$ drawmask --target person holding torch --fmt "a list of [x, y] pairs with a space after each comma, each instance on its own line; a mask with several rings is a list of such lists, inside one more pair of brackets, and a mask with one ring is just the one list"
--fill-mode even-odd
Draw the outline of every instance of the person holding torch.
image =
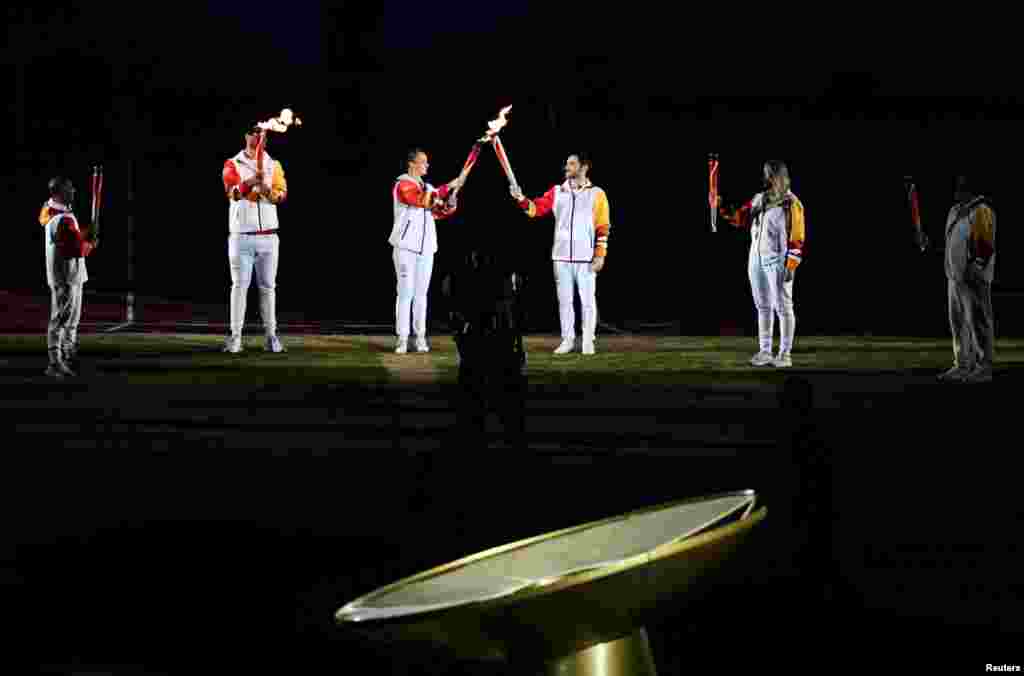
[[996, 251], [996, 217], [992, 200], [976, 191], [974, 179], [961, 175], [956, 178], [953, 204], [946, 219], [945, 270], [947, 281], [948, 314], [953, 346], [953, 366], [938, 377], [945, 382], [972, 383], [992, 382], [993, 377], [995, 326], [992, 297]]
[[580, 298], [582, 318], [581, 352], [586, 355], [595, 354], [595, 333], [597, 322], [596, 284], [597, 274], [604, 268], [610, 230], [610, 210], [607, 196], [602, 189], [592, 184], [588, 176], [593, 163], [589, 157], [579, 152], [568, 156], [564, 166], [565, 182], [551, 188], [540, 198], [527, 199], [510, 175], [511, 195], [530, 218], [540, 218], [552, 212], [555, 221], [554, 240], [551, 253], [559, 308], [561, 340], [554, 354], [564, 354], [572, 351], [576, 345], [574, 298], [577, 292]]
[[286, 351], [277, 335], [276, 306], [276, 278], [279, 256], [279, 224], [277, 208], [287, 198], [287, 186], [282, 165], [266, 153], [265, 145], [268, 128], [265, 123], [254, 122], [244, 128], [245, 148], [224, 164], [222, 175], [223, 184], [229, 203], [228, 259], [232, 283], [230, 295], [230, 332], [224, 348], [225, 352], [238, 353], [243, 350], [242, 338], [248, 291], [255, 270], [260, 295], [260, 309], [265, 331], [265, 350], [276, 353]]
[[44, 231], [44, 246], [47, 281], [51, 291], [51, 310], [47, 336], [49, 363], [45, 375], [60, 378], [76, 375], [71, 366], [77, 355], [77, 333], [82, 307], [83, 287], [88, 278], [85, 258], [91, 254], [97, 244], [95, 226], [91, 233], [83, 233], [73, 212], [73, 207], [76, 191], [71, 181], [64, 177], [54, 177], [48, 182], [49, 198], [42, 208], [38, 220]]
[[405, 159], [405, 173], [397, 177], [392, 188], [393, 214], [393, 225], [388, 241], [393, 250], [392, 255], [396, 277], [396, 354], [407, 354], [411, 320], [416, 337], [415, 350], [428, 353], [427, 334], [427, 295], [433, 270], [434, 256], [438, 248], [436, 221], [450, 217], [457, 210], [456, 195], [472, 165], [469, 161], [459, 176], [438, 189], [424, 180], [429, 168], [428, 155], [424, 150], [417, 148], [408, 153]]
[[[754, 302], [758, 318], [758, 336], [759, 350], [750, 361], [753, 366], [792, 367], [791, 351], [795, 337], [796, 318], [793, 301], [794, 274], [803, 259], [806, 230], [803, 204], [791, 190], [790, 176], [786, 164], [777, 160], [769, 160], [763, 164], [764, 191], [757, 194], [739, 209], [725, 209], [721, 207], [721, 198], [716, 196], [720, 216], [735, 227], [750, 230], [751, 238], [748, 260], [748, 270]], [[772, 353], [775, 317], [780, 319], [780, 342], [778, 355]]]

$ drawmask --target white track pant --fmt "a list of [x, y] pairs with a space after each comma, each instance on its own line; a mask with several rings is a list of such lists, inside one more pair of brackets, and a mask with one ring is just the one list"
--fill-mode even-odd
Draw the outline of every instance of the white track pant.
[[260, 310], [266, 335], [276, 334], [277, 327], [276, 316], [276, 279], [279, 256], [279, 238], [277, 234], [259, 235], [231, 234], [228, 239], [228, 255], [232, 284], [230, 295], [230, 327], [232, 335], [240, 336], [244, 325], [248, 291], [254, 270], [260, 295]]
[[582, 319], [582, 335], [584, 340], [594, 340], [597, 321], [596, 282], [597, 273], [593, 272], [590, 263], [574, 263], [555, 261], [553, 265], [559, 311], [562, 340], [575, 340], [575, 328], [574, 297], [578, 290], [580, 300]]
[[417, 337], [426, 337], [427, 323], [428, 290], [432, 274], [434, 259], [433, 254], [421, 255], [411, 251], [394, 247], [393, 254], [397, 286], [397, 294], [395, 314], [396, 320], [396, 336], [401, 339], [408, 339], [410, 332], [410, 316], [412, 316], [414, 332]]
[[47, 336], [47, 343], [50, 362], [54, 363], [67, 359], [77, 348], [77, 334], [82, 308], [83, 284], [59, 284], [51, 287], [51, 311]]
[[781, 259], [761, 259], [756, 250], [752, 248], [749, 259], [749, 274], [754, 302], [757, 313], [759, 351], [772, 352], [775, 316], [780, 319], [780, 353], [790, 353], [795, 337], [796, 320], [793, 301], [793, 281], [784, 282], [785, 266]]
[[947, 279], [948, 290], [949, 318], [953, 343], [954, 365], [970, 370], [980, 366], [991, 368], [993, 363], [994, 331], [994, 318], [991, 294], [991, 284], [983, 282], [967, 282]]

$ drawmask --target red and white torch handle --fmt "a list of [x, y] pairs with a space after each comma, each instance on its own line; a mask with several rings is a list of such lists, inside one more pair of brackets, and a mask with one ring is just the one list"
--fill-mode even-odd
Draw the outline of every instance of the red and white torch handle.
[[711, 226], [712, 232], [717, 232], [718, 201], [719, 193], [719, 188], [718, 184], [719, 176], [719, 164], [717, 156], [713, 154], [709, 156], [709, 201], [711, 220]]
[[508, 157], [500, 140], [500, 136], [495, 134], [493, 138], [493, 144], [500, 163], [509, 181], [511, 188], [515, 191], [519, 192], [519, 187], [511, 167]]
[[103, 175], [102, 170], [102, 166], [96, 165], [94, 168], [92, 179], [91, 192], [91, 212], [92, 234], [93, 239], [98, 238], [102, 200]]

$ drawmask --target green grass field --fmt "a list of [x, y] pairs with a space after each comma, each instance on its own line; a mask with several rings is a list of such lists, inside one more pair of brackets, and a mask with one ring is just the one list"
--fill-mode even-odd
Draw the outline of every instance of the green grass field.
[[[246, 352], [236, 355], [221, 353], [222, 335], [139, 333], [82, 335], [83, 375], [143, 383], [192, 384], [328, 384], [453, 383], [458, 369], [454, 341], [445, 335], [431, 338], [431, 353], [394, 355], [392, 336], [284, 336], [287, 354], [264, 353], [261, 336], [246, 338]], [[780, 382], [787, 374], [927, 374], [948, 368], [951, 362], [950, 340], [891, 337], [844, 337], [810, 336], [798, 338], [791, 369], [753, 368], [747, 363], [755, 348], [752, 337], [668, 337], [621, 335], [599, 337], [595, 356], [552, 354], [559, 338], [552, 336], [528, 336], [528, 373], [530, 384], [634, 384], [657, 385]], [[45, 338], [31, 335], [0, 335], [0, 356], [8, 376], [35, 374], [45, 367]], [[1024, 340], [997, 340], [996, 372], [1024, 365]]]

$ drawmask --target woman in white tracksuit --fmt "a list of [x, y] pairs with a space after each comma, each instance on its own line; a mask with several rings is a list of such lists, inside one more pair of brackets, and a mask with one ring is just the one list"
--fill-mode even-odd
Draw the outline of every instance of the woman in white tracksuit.
[[427, 300], [435, 253], [438, 249], [436, 221], [449, 217], [456, 211], [456, 190], [461, 184], [462, 176], [436, 189], [424, 179], [429, 167], [427, 154], [423, 150], [415, 149], [408, 154], [406, 160], [407, 172], [396, 179], [392, 189], [393, 213], [393, 226], [388, 240], [393, 248], [392, 256], [396, 277], [396, 294], [395, 325], [397, 339], [395, 353], [406, 354], [410, 329], [410, 315], [416, 338], [415, 348], [419, 352], [429, 352], [429, 347], [426, 340], [427, 322]]
[[[748, 260], [748, 270], [754, 302], [758, 318], [758, 353], [750, 360], [754, 366], [792, 367], [791, 352], [794, 343], [796, 320], [793, 299], [794, 273], [802, 260], [806, 230], [803, 205], [790, 189], [790, 178], [784, 162], [772, 160], [764, 164], [765, 191], [756, 195], [741, 208], [732, 212], [720, 210], [721, 215], [736, 227], [751, 230], [751, 244]], [[774, 321], [777, 316], [780, 324], [780, 341], [778, 355], [772, 353]]]

